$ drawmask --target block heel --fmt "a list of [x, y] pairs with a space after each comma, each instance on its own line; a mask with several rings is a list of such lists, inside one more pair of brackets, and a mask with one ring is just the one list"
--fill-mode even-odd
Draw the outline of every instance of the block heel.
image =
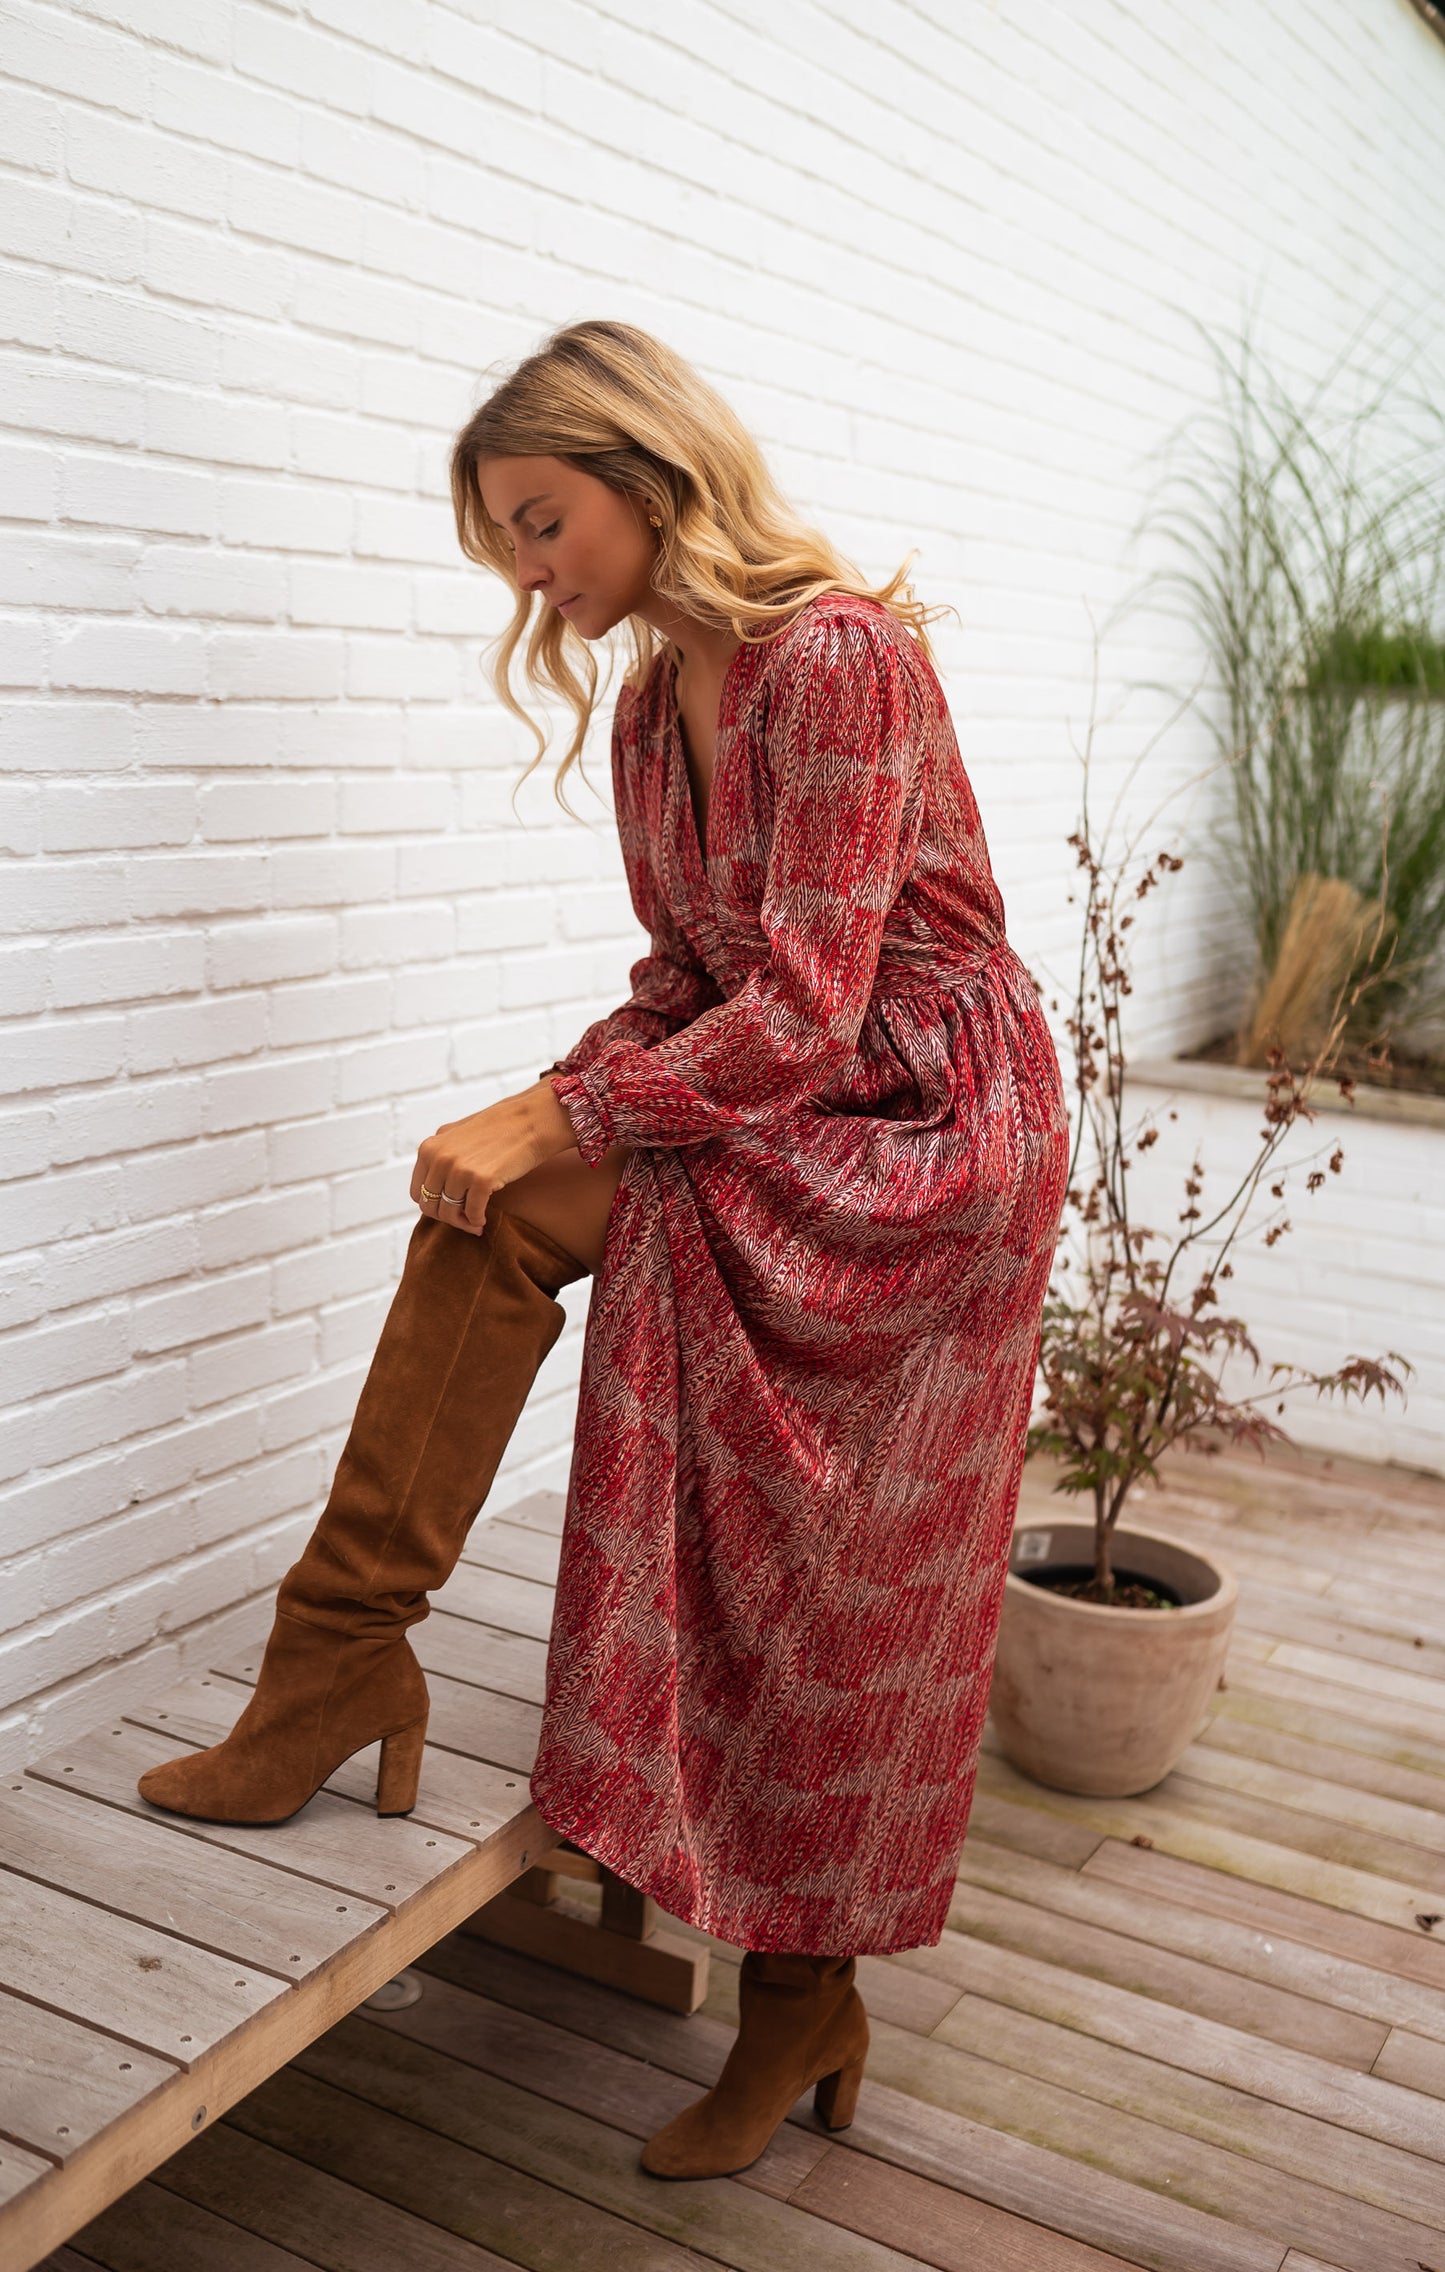
[[376, 1811], [380, 1817], [408, 1814], [416, 1804], [427, 1722], [424, 1714], [419, 1720], [382, 1740], [377, 1783]]
[[865, 2062], [862, 2057], [819, 2079], [814, 2092], [814, 2110], [829, 2130], [840, 2130], [850, 2124], [854, 2118]]

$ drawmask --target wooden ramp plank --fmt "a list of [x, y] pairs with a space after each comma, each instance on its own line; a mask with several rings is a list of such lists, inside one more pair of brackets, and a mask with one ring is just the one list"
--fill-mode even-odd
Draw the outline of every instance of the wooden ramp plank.
[[[174, 2080], [178, 2064], [9, 1994], [0, 1994], [0, 2132], [48, 2164], [63, 2164], [108, 2124], [139, 2105], [157, 2086]], [[0, 2143], [0, 2159], [12, 2150]]]
[[[3, 2243], [17, 2265], [33, 2263], [224, 2112], [514, 1879], [522, 1865], [518, 1855], [550, 1834], [530, 1804], [484, 1844], [473, 1846], [429, 1832], [423, 1842], [438, 1849], [433, 1874], [407, 1895], [395, 1888], [396, 1910], [362, 1932], [304, 1984], [285, 1989], [248, 2024], [156, 2091], [134, 2113], [109, 2126], [76, 2152], [61, 2185], [55, 2171], [31, 2184], [7, 2209]], [[363, 1810], [322, 1793], [309, 1804], [364, 1822]], [[372, 1819], [373, 1833], [392, 1827]]]
[[54, 2166], [52, 2162], [0, 2135], [0, 2208], [6, 2207], [41, 2179], [49, 2176]]
[[[412, 1896], [468, 1851], [454, 1839], [401, 1818], [377, 1818], [373, 1813], [323, 1790], [286, 1823], [257, 1827], [206, 1823], [164, 1814], [140, 1798], [135, 1784], [140, 1773], [182, 1749], [175, 1739], [125, 1722], [120, 1735], [107, 1728], [39, 1761], [28, 1771], [41, 1780], [78, 1790], [152, 1822], [168, 1822], [181, 1834], [285, 1868], [389, 1911]], [[338, 1915], [350, 1915], [349, 1908], [338, 1906]]]
[[[530, 1775], [539, 1742], [541, 1709], [481, 1682], [465, 1682], [428, 1670], [430, 1702], [426, 1745], [485, 1761], [514, 1774]], [[237, 1686], [254, 1687], [255, 1673], [252, 1660], [243, 1655], [215, 1668], [215, 1676]], [[144, 1708], [138, 1708], [133, 1716], [144, 1721]]]
[[492, 1571], [527, 1578], [555, 1589], [560, 1563], [560, 1537], [535, 1527], [515, 1524], [504, 1515], [475, 1524], [463, 1548], [461, 1559]]
[[509, 1523], [543, 1530], [560, 1537], [564, 1529], [566, 1500], [565, 1492], [543, 1489], [535, 1491], [500, 1511], [500, 1517]]
[[[413, 1650], [428, 1675], [439, 1674], [541, 1707], [545, 1694], [546, 1643], [523, 1635], [510, 1634], [436, 1609], [408, 1633]], [[241, 1677], [250, 1676], [248, 1666]]]
[[305, 1978], [366, 1927], [379, 1921], [385, 1911], [354, 1899], [341, 1915], [329, 1890], [292, 1874], [180, 1835], [161, 1819], [137, 1819], [70, 1790], [60, 1790], [29, 1777], [10, 1785], [0, 1806], [0, 1847], [10, 1868], [152, 1926], [294, 1981]]
[[554, 1595], [553, 1586], [481, 1567], [468, 1561], [459, 1561], [445, 1585], [433, 1597], [435, 1607], [445, 1613], [546, 1642], [550, 1634]]
[[[442, 1720], [457, 1749], [436, 1749], [429, 1739], [425, 1746], [417, 1802], [407, 1819], [413, 1827], [436, 1829], [471, 1841], [476, 1833], [487, 1836], [529, 1803], [528, 1772], [496, 1764], [496, 1753], [508, 1747], [493, 1740], [497, 1723], [508, 1726], [512, 1715], [532, 1710], [485, 1691], [448, 1683], [454, 1694], [444, 1702]], [[229, 1729], [251, 1690], [218, 1675], [174, 1684], [151, 1705], [136, 1707], [137, 1725], [163, 1724], [164, 1732], [179, 1741], [205, 1746], [219, 1740]], [[328, 1780], [324, 1789], [374, 1809], [380, 1746], [374, 1743], [353, 1755]]]
[[46, 1884], [0, 1869], [0, 1985], [189, 2068], [269, 2006], [292, 1992], [286, 1982], [262, 1971], [237, 1973], [236, 1962], [98, 1907]]

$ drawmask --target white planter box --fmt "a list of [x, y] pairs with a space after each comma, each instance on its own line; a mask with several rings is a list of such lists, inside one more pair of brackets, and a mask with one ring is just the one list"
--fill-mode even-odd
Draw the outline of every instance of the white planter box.
[[[1231, 1249], [1235, 1275], [1219, 1288], [1221, 1313], [1243, 1318], [1262, 1359], [1257, 1376], [1246, 1361], [1224, 1377], [1230, 1395], [1262, 1398], [1259, 1408], [1303, 1445], [1445, 1474], [1445, 1099], [1360, 1087], [1348, 1105], [1332, 1081], [1316, 1091], [1314, 1121], [1298, 1121], [1277, 1153], [1273, 1182], [1286, 1170], [1284, 1201], [1274, 1202], [1262, 1182], [1253, 1203], [1254, 1229]], [[1185, 1173], [1197, 1153], [1206, 1171], [1200, 1205], [1206, 1219], [1232, 1193], [1257, 1152], [1267, 1091], [1264, 1072], [1178, 1059], [1140, 1059], [1126, 1069], [1126, 1130], [1134, 1136], [1149, 1113], [1160, 1130], [1159, 1142], [1143, 1155], [1130, 1148], [1129, 1200], [1131, 1220], [1177, 1237]], [[1270, 1363], [1278, 1360], [1330, 1373], [1352, 1355], [1383, 1358], [1394, 1348], [1416, 1368], [1405, 1380], [1406, 1398], [1320, 1398], [1307, 1388], [1285, 1395], [1283, 1414], [1264, 1396]], [[1262, 1228], [1280, 1209], [1292, 1226], [1271, 1248], [1264, 1247]], [[1187, 1298], [1203, 1265], [1177, 1277], [1170, 1291]], [[1324, 1184], [1312, 1194], [1304, 1188], [1308, 1171], [1326, 1169]], [[1345, 1155], [1339, 1174], [1328, 1173], [1327, 1160], [1337, 1145]], [[1150, 1250], [1161, 1257], [1169, 1250], [1163, 1239]]]

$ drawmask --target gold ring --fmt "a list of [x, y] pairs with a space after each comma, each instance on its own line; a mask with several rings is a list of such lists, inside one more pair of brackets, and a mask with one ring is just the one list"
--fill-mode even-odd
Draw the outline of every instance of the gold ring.
[[429, 1191], [423, 1182], [421, 1186], [421, 1197], [425, 1200], [437, 1200], [441, 1195], [440, 1191]]

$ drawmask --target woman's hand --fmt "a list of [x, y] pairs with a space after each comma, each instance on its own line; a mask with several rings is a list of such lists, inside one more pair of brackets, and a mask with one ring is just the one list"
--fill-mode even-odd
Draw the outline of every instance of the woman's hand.
[[556, 1154], [576, 1145], [575, 1131], [549, 1079], [541, 1079], [532, 1087], [440, 1128], [420, 1145], [409, 1194], [424, 1212], [457, 1229], [481, 1235], [487, 1203], [493, 1193]]

